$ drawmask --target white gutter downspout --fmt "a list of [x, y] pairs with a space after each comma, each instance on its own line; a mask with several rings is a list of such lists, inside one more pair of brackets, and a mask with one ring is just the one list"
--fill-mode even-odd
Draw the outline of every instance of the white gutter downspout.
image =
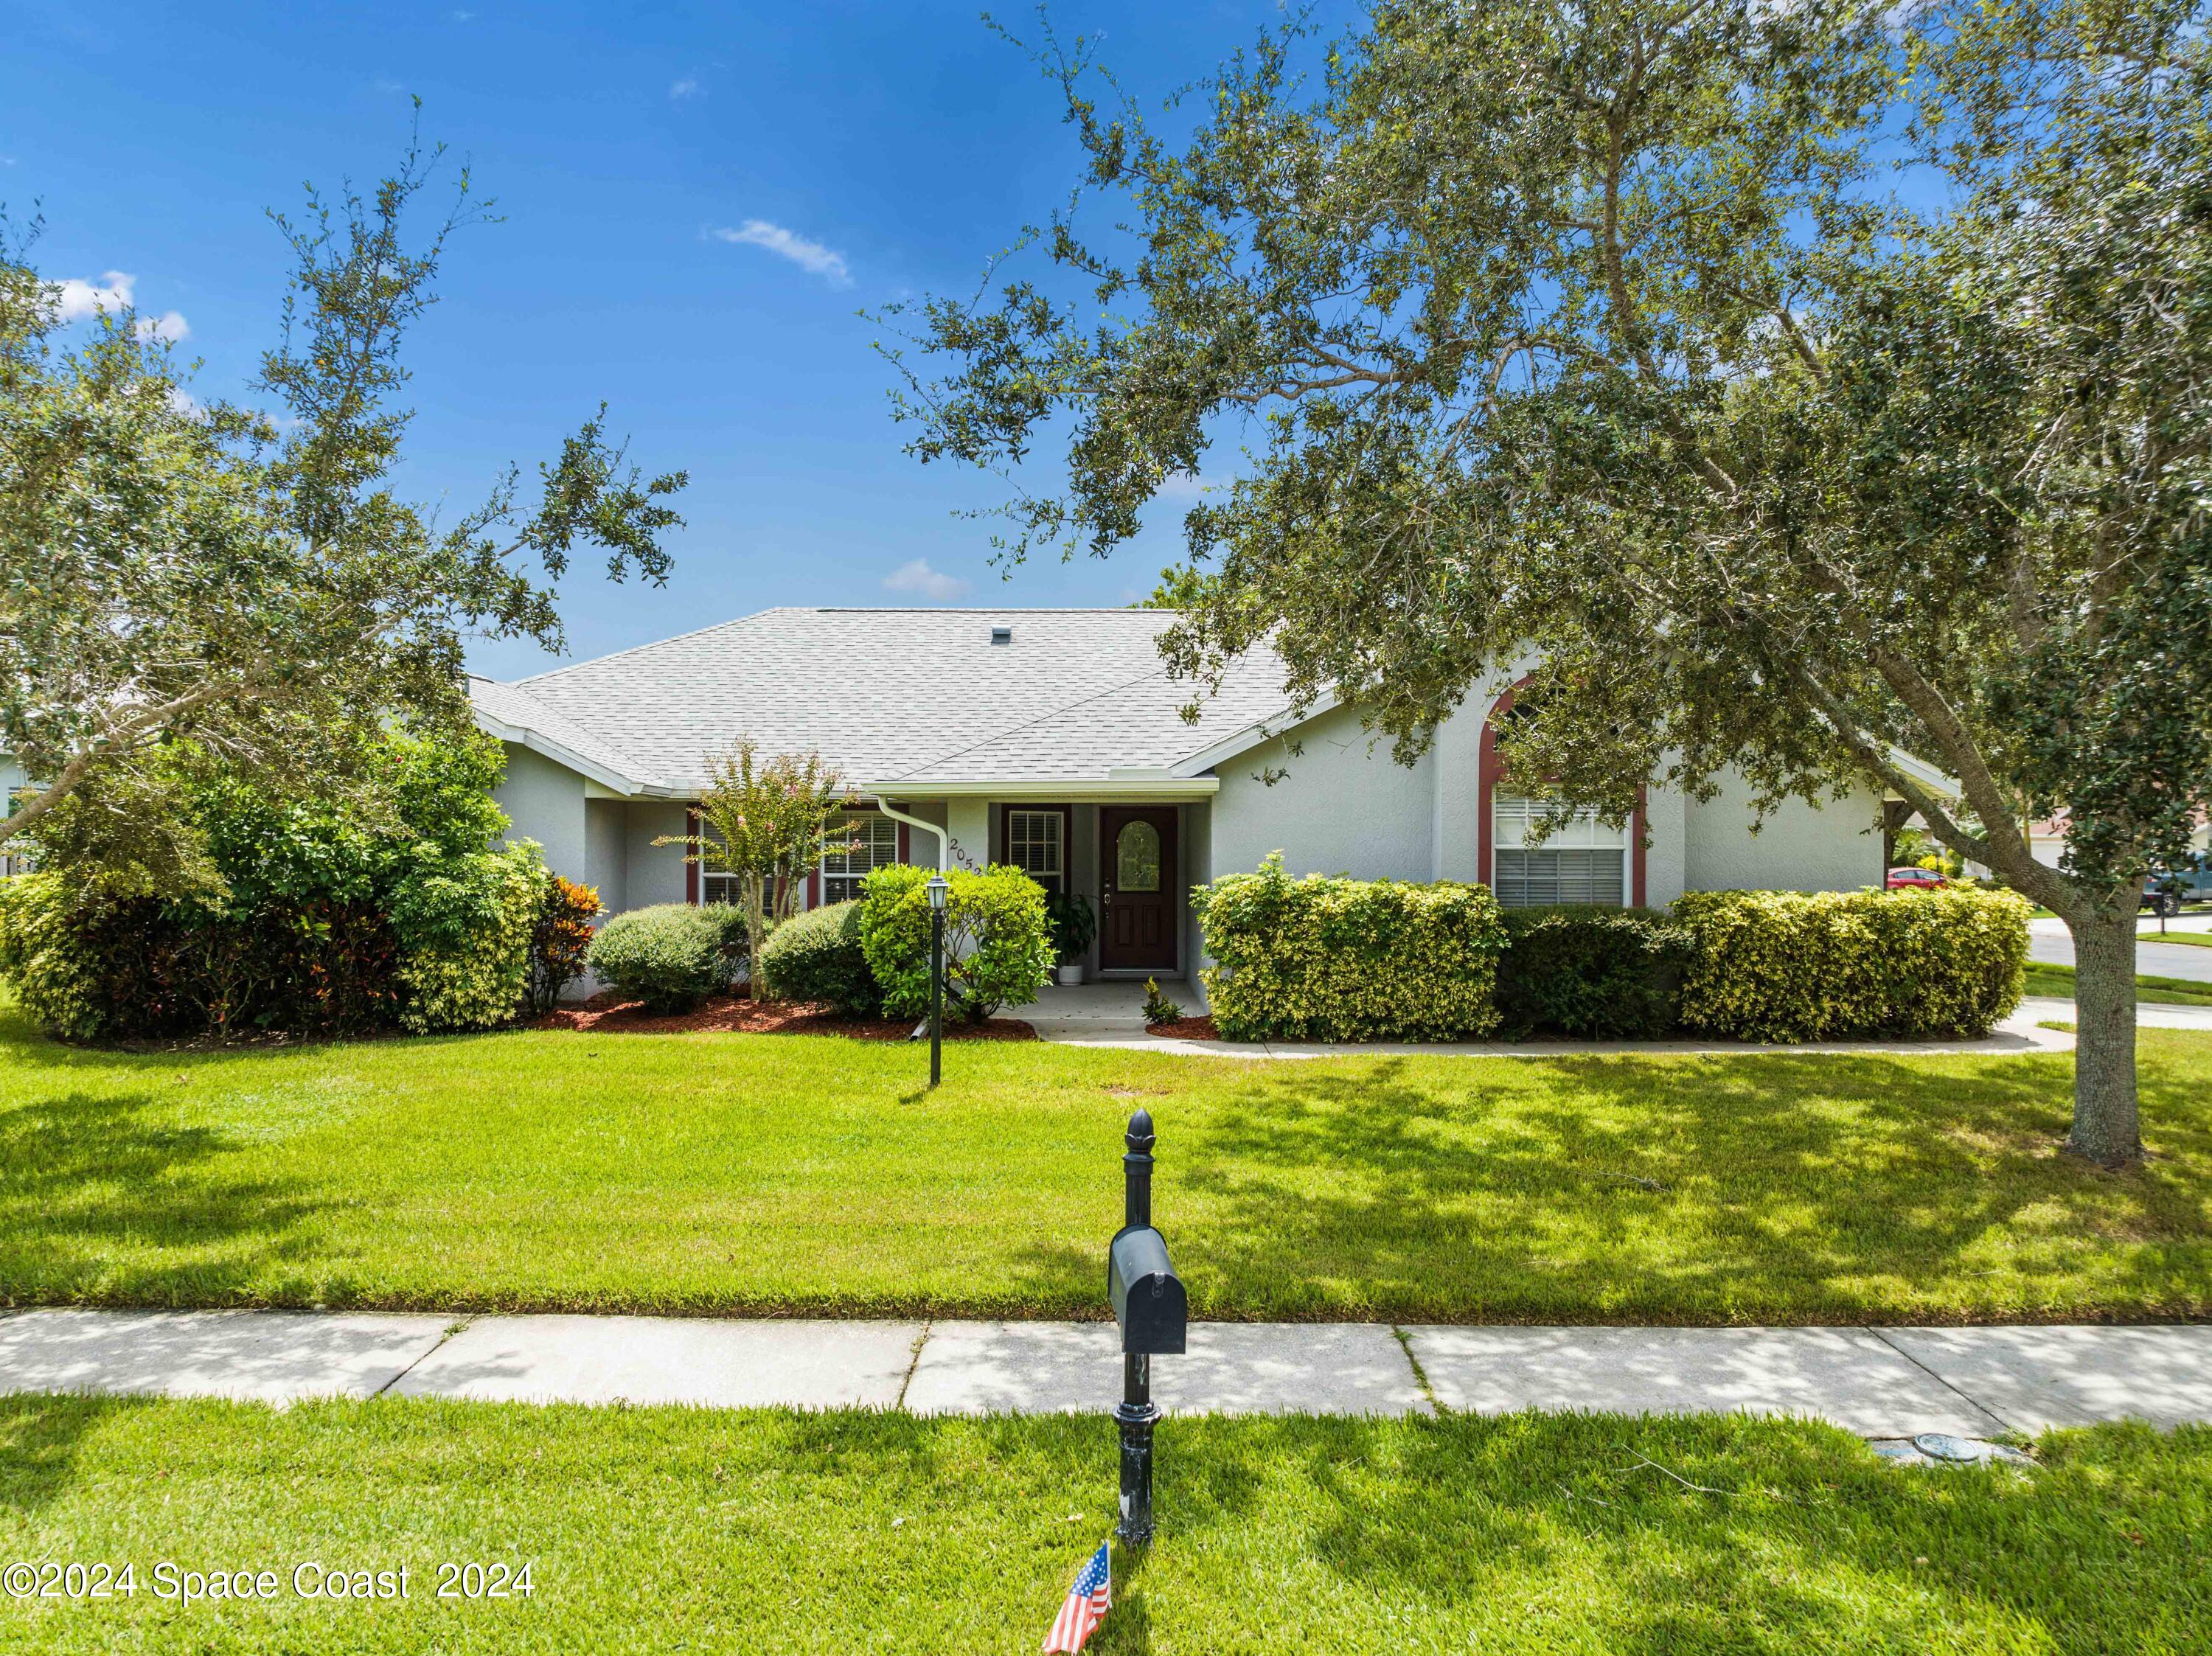
[[940, 873], [947, 870], [947, 830], [899, 810], [879, 795], [877, 800], [878, 810], [893, 821], [931, 834], [938, 847], [936, 865]]

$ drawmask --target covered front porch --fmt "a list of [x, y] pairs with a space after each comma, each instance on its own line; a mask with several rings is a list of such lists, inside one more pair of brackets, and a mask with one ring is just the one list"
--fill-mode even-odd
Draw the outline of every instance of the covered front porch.
[[906, 828], [907, 855], [915, 862], [948, 867], [1019, 866], [1046, 889], [1085, 901], [1097, 921], [1095, 937], [1077, 964], [1084, 985], [1184, 980], [1187, 992], [1175, 996], [1194, 1011], [1202, 1010], [1196, 986], [1203, 945], [1188, 898], [1192, 888], [1212, 878], [1211, 799], [1218, 782], [1211, 776], [1182, 779], [1154, 774], [1102, 788], [1006, 785], [942, 786], [933, 794], [900, 792], [889, 784], [870, 788], [880, 810]]
[[[1147, 992], [1143, 980], [1115, 979], [1071, 986], [1047, 985], [1033, 1004], [1007, 1010], [1006, 1016], [1027, 1021], [1044, 1040], [1077, 1045], [1097, 1043], [1118, 1044], [1148, 1037], [1144, 1012]], [[1158, 978], [1161, 992], [1181, 1005], [1187, 1015], [1197, 1016], [1206, 1011], [1203, 990], [1194, 980]]]

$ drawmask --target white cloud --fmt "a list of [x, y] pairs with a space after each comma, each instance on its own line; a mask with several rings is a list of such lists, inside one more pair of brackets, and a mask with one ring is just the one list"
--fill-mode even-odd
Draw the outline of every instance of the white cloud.
[[926, 559], [916, 558], [907, 562], [883, 579], [882, 585], [888, 591], [913, 593], [935, 603], [946, 603], [968, 591], [968, 581], [933, 569]]
[[97, 282], [71, 277], [58, 282], [57, 319], [64, 325], [87, 319], [101, 312], [131, 307], [136, 277], [127, 273], [112, 270], [105, 273]]
[[205, 418], [207, 409], [189, 392], [180, 386], [172, 385], [167, 389], [167, 400], [173, 411], [185, 417], [196, 419]]
[[853, 282], [844, 256], [823, 244], [806, 238], [775, 223], [759, 219], [748, 219], [739, 228], [718, 227], [709, 233], [715, 238], [732, 244], [759, 246], [787, 259], [811, 273], [823, 276], [834, 288], [849, 288]]
[[701, 83], [696, 78], [686, 76], [675, 81], [669, 88], [667, 96], [672, 100], [679, 100], [701, 94], [703, 89]]
[[[133, 307], [136, 277], [129, 273], [110, 270], [95, 281], [68, 277], [54, 284], [56, 321], [64, 325], [87, 319], [103, 312], [125, 310]], [[180, 312], [172, 310], [157, 316], [139, 317], [135, 325], [138, 337], [176, 343], [189, 336], [189, 325]]]

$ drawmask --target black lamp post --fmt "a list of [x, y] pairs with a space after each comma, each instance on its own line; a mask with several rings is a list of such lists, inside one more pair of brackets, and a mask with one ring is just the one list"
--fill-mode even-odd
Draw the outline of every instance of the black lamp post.
[[944, 925], [950, 886], [940, 871], [927, 882], [926, 889], [931, 913], [930, 1086], [934, 1089], [941, 1081], [941, 1032], [944, 972]]

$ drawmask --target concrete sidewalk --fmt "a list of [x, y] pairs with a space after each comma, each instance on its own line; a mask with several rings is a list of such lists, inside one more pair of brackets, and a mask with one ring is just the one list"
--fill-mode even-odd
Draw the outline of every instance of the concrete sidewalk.
[[[926, 1415], [1108, 1411], [1119, 1397], [1121, 1366], [1109, 1324], [763, 1320], [561, 1316], [445, 1317], [276, 1312], [114, 1312], [47, 1308], [0, 1315], [0, 1391], [227, 1397], [280, 1404], [319, 1396], [445, 1398], [507, 1401], [899, 1408]], [[2212, 1419], [2212, 1325], [1743, 1329], [1409, 1326], [1379, 1325], [1197, 1324], [1188, 1356], [1157, 1360], [1154, 1393], [1170, 1412], [1401, 1414], [1445, 1410], [1492, 1413], [1532, 1409], [1656, 1413], [1729, 1411], [1818, 1416], [1873, 1439], [1940, 1431], [1969, 1436], [2135, 1417], [2162, 1426]]]

